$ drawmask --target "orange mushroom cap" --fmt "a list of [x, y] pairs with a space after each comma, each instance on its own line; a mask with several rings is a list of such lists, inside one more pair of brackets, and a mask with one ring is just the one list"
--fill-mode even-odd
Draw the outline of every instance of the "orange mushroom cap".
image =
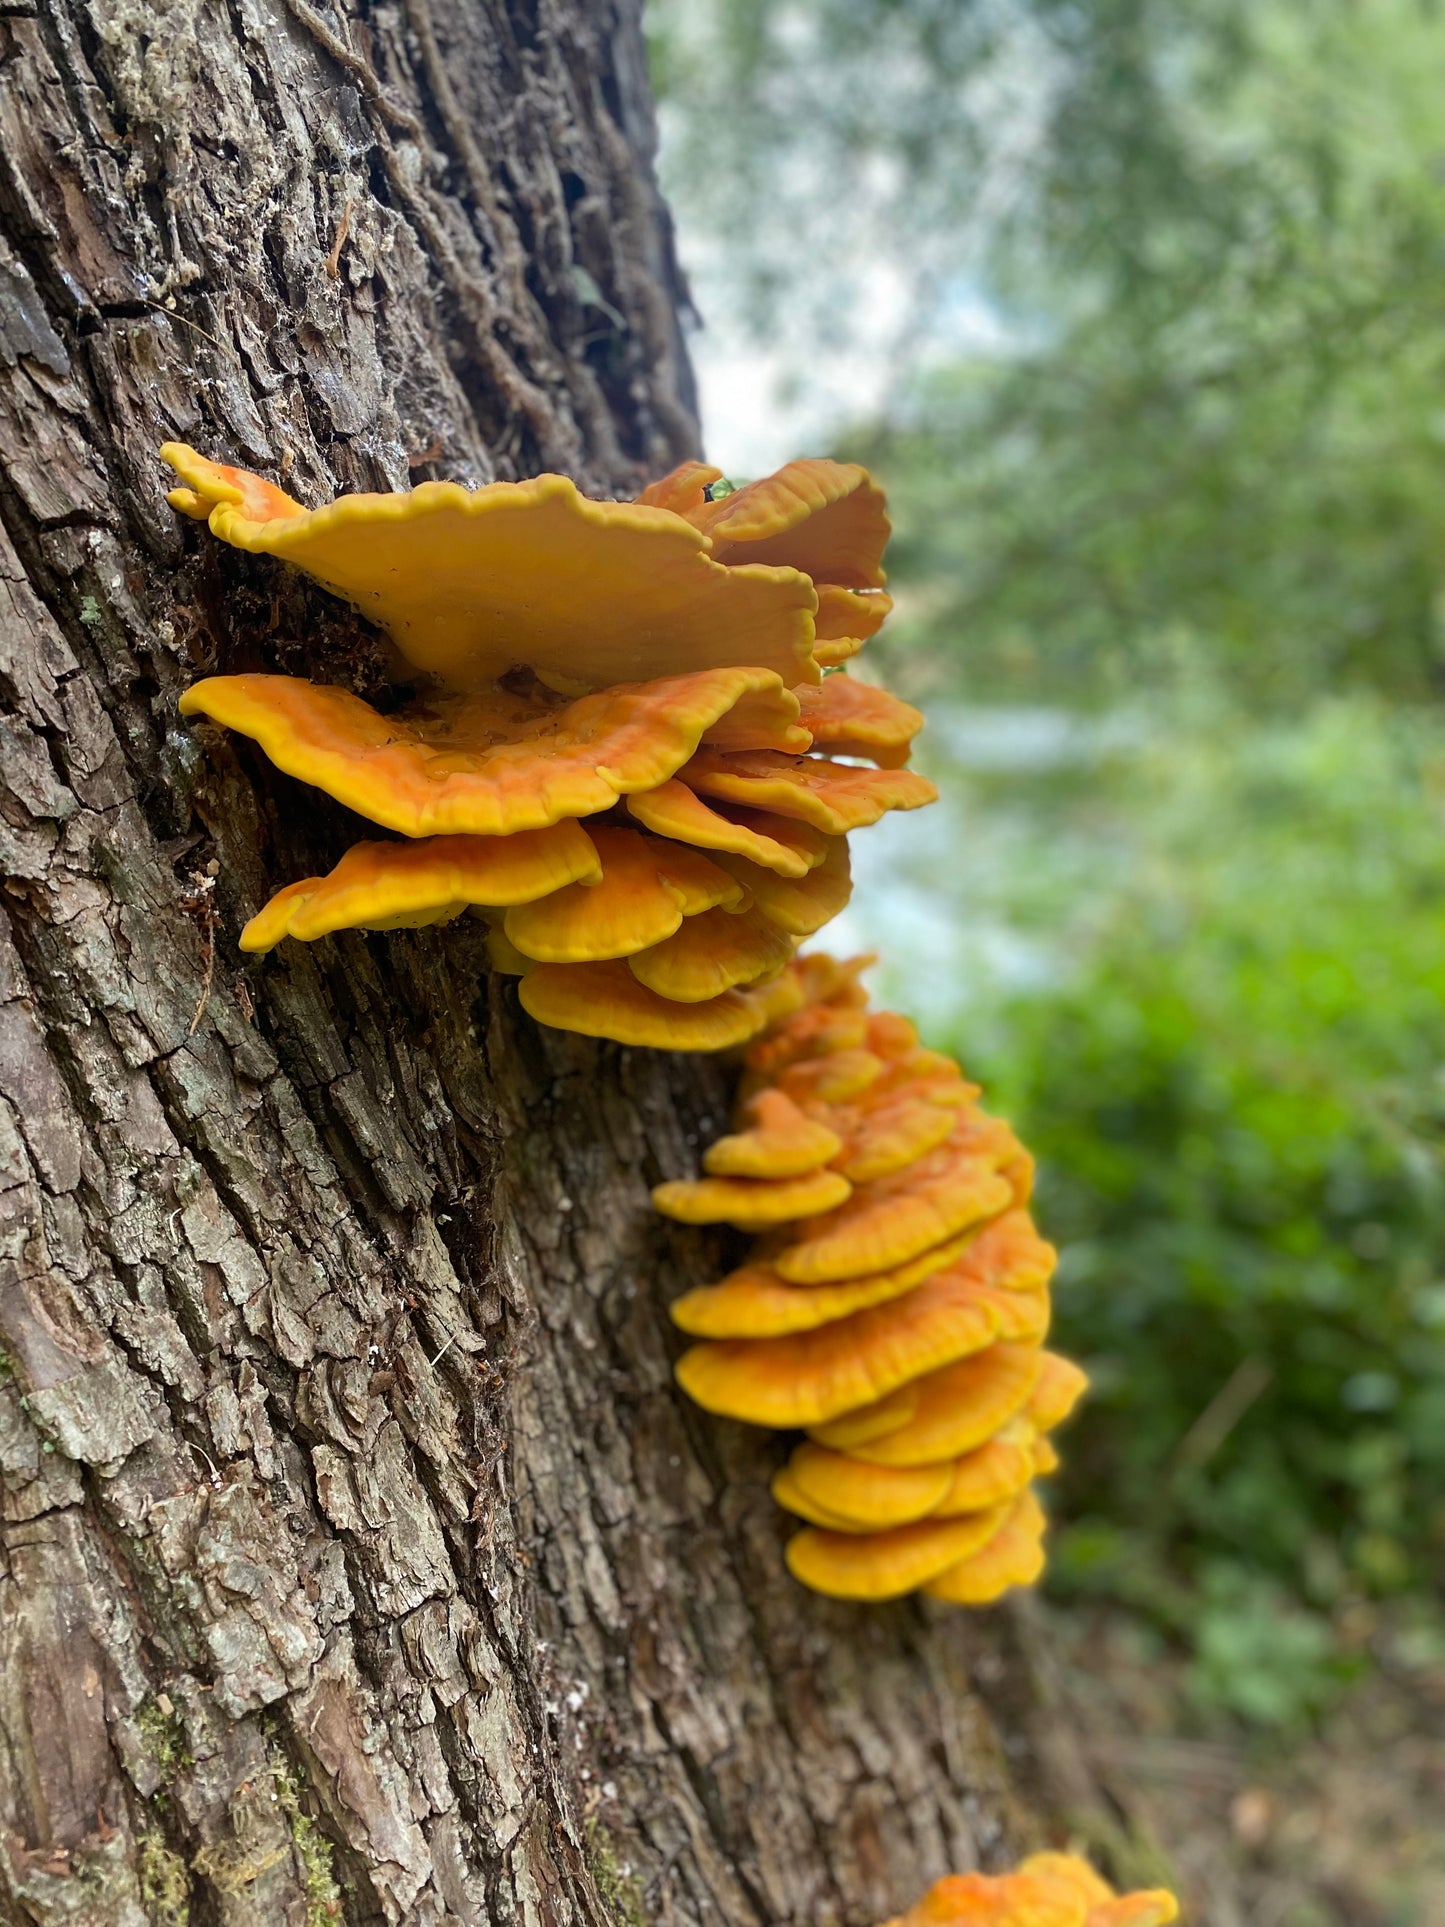
[[799, 692], [800, 722], [810, 732], [814, 746], [837, 755], [864, 757], [887, 769], [899, 769], [908, 762], [913, 739], [924, 726], [923, 713], [883, 689], [840, 672], [826, 676], [823, 682]]
[[875, 1400], [907, 1382], [991, 1343], [995, 1330], [993, 1313], [957, 1284], [941, 1284], [935, 1276], [898, 1299], [862, 1310], [818, 1328], [777, 1338], [707, 1342], [692, 1346], [676, 1364], [676, 1378], [699, 1405], [717, 1414], [776, 1428], [813, 1427]]
[[734, 990], [703, 1003], [681, 1004], [660, 997], [637, 981], [624, 961], [576, 964], [538, 964], [523, 977], [519, 990], [520, 1002], [532, 1017], [548, 1026], [636, 1046], [670, 1050], [708, 1052], [742, 1044], [762, 1026], [764, 1015]]
[[765, 1262], [744, 1266], [717, 1285], [693, 1288], [669, 1308], [673, 1321], [692, 1336], [717, 1339], [774, 1337], [815, 1329], [862, 1309], [900, 1297], [928, 1278], [945, 1269], [967, 1241], [958, 1239], [939, 1246], [902, 1266], [829, 1285], [794, 1286], [781, 1279]]
[[1051, 1299], [1047, 1292], [1020, 1292], [1003, 1289], [979, 1282], [965, 1265], [961, 1272], [962, 1276], [972, 1279], [972, 1288], [981, 1301], [989, 1304], [997, 1318], [999, 1339], [1027, 1346], [1039, 1346], [1048, 1334], [1052, 1317]]
[[523, 955], [540, 962], [573, 963], [625, 958], [671, 936], [687, 918], [697, 918], [718, 904], [742, 902], [742, 891], [735, 881], [699, 852], [632, 830], [599, 824], [590, 832], [603, 868], [600, 882], [580, 882], [509, 909], [503, 922], [508, 939]]
[[859, 980], [861, 973], [877, 962], [876, 953], [863, 953], [841, 960], [823, 952], [814, 952], [797, 960], [795, 967], [804, 986], [806, 1003], [839, 1008], [865, 1008], [869, 994]]
[[[867, 1014], [859, 1009], [810, 1001], [770, 1034], [750, 1047], [745, 1058], [749, 1069], [770, 1080], [792, 1063], [838, 1050], [863, 1048], [867, 1033]], [[806, 967], [812, 963], [812, 957], [797, 959], [793, 971], [801, 980]]]
[[1072, 1854], [1040, 1853], [1027, 1858], [1018, 1870], [1020, 1877], [1051, 1881], [1082, 1895], [1088, 1909], [1083, 1927], [1166, 1927], [1180, 1917], [1177, 1899], [1167, 1891], [1156, 1889], [1118, 1896], [1085, 1860]]
[[815, 1170], [803, 1175], [787, 1178], [708, 1177], [698, 1180], [679, 1180], [662, 1183], [652, 1190], [652, 1203], [661, 1214], [688, 1224], [730, 1223], [742, 1230], [757, 1230], [790, 1221], [812, 1207], [812, 1201], [823, 1198], [843, 1199], [851, 1188], [846, 1180], [827, 1170]]
[[953, 1110], [922, 1097], [903, 1095], [871, 1099], [877, 1083], [864, 1093], [862, 1103], [841, 1113], [837, 1120], [844, 1123], [848, 1133], [834, 1166], [856, 1183], [870, 1182], [903, 1170], [950, 1138], [956, 1123]]
[[[1024, 1410], [1042, 1375], [1041, 1355], [1035, 1349], [998, 1341], [915, 1379], [908, 1405], [886, 1406], [879, 1400], [863, 1410], [848, 1410], [832, 1423], [815, 1424], [810, 1428], [816, 1441], [880, 1465], [901, 1466], [949, 1461], [984, 1444], [1006, 1423]], [[950, 1273], [938, 1274], [960, 1290]]]
[[810, 1526], [789, 1541], [784, 1556], [793, 1575], [811, 1589], [833, 1597], [863, 1600], [880, 1600], [898, 1597], [915, 1590], [986, 1544], [1003, 1525], [1005, 1507], [954, 1520], [924, 1520], [876, 1533], [853, 1535]]
[[722, 907], [694, 918], [670, 937], [630, 956], [628, 965], [639, 981], [663, 996], [680, 1002], [693, 1003], [777, 973], [793, 954], [795, 941], [755, 908], [738, 913]]
[[[946, 1877], [937, 1882], [904, 1914], [886, 1923], [883, 1927], [1018, 1927], [1019, 1918], [1014, 1912], [1008, 1895], [1006, 1879], [973, 1873]], [[1066, 1920], [1061, 1927], [1082, 1927], [1082, 1922]], [[1054, 1920], [1049, 1927], [1060, 1927], [1060, 1923]]]
[[897, 1265], [1007, 1207], [1012, 1193], [994, 1167], [997, 1159], [951, 1142], [897, 1173], [859, 1187], [844, 1205], [801, 1226], [797, 1241], [774, 1258], [774, 1266], [785, 1279], [798, 1284], [823, 1283]]
[[[883, 623], [893, 606], [891, 597], [879, 588], [857, 589], [815, 575], [818, 608], [815, 620], [815, 660], [821, 665], [837, 664], [856, 654]], [[731, 526], [734, 530], [756, 509], [759, 490], [777, 481], [777, 477], [709, 503], [705, 490], [722, 478], [719, 471], [705, 464], [690, 461], [642, 491], [637, 500], [684, 516], [696, 526], [716, 530], [717, 523], [729, 519], [728, 502], [732, 501]], [[887, 526], [881, 515], [882, 497], [875, 491], [853, 507], [865, 509], [858, 526], [874, 565], [881, 555], [880, 536], [886, 541]], [[806, 559], [822, 569], [830, 566], [829, 556], [814, 539], [806, 551], [798, 545], [800, 536], [775, 524], [768, 528], [768, 538], [780, 544], [779, 553]], [[759, 539], [755, 535], [725, 549], [726, 559], [733, 562], [763, 559], [745, 543]], [[812, 498], [825, 516], [832, 506], [824, 489]], [[857, 574], [857, 552], [843, 557], [843, 567]], [[848, 529], [841, 525], [832, 532], [830, 542], [847, 541]], [[823, 467], [837, 470], [837, 464], [796, 464], [789, 468]], [[791, 495], [793, 510], [808, 506], [798, 494]], [[861, 476], [862, 470], [845, 470], [848, 477]], [[736, 497], [748, 497], [740, 506]]]
[[1033, 1854], [1011, 1873], [953, 1873], [932, 1886], [906, 1913], [884, 1923], [884, 1927], [1165, 1927], [1180, 1916], [1174, 1896], [1158, 1889], [1140, 1894], [1119, 1894], [1076, 1854]]
[[839, 1049], [821, 1057], [804, 1059], [789, 1065], [777, 1078], [778, 1086], [799, 1102], [834, 1104], [853, 1098], [869, 1088], [883, 1074], [884, 1063], [870, 1052], [860, 1049]]
[[938, 1887], [954, 1889], [925, 1911], [921, 1905], [902, 1918], [911, 1927], [977, 1927], [1086, 1927], [1084, 1903], [1076, 1892], [1015, 1873], [995, 1878], [979, 1875], [959, 1877], [938, 1883]]
[[714, 560], [708, 539], [683, 516], [649, 505], [588, 500], [565, 476], [543, 475], [521, 483], [498, 482], [474, 491], [435, 481], [401, 494], [353, 494], [309, 512], [270, 487], [172, 442], [160, 451], [186, 485], [172, 492], [172, 505], [208, 523], [216, 537], [246, 551], [270, 553], [300, 568], [386, 629], [411, 664], [457, 684], [484, 684], [523, 662], [566, 693], [665, 676], [681, 661], [702, 669], [748, 665], [775, 670], [789, 685], [818, 679], [812, 653], [817, 595], [802, 570], [758, 560], [735, 568]]
[[[779, 1503], [822, 1526], [846, 1531], [871, 1532], [911, 1522], [933, 1514], [946, 1497], [953, 1479], [950, 1463], [900, 1468], [880, 1467], [807, 1441], [796, 1447], [787, 1465], [782, 1490], [776, 1478], [772, 1489]], [[789, 1492], [817, 1513], [789, 1503]]]
[[979, 1606], [991, 1604], [1011, 1588], [1034, 1584], [1044, 1570], [1045, 1558], [1041, 1541], [1047, 1522], [1032, 1492], [1026, 1489], [1006, 1510], [1002, 1524], [986, 1543], [930, 1579], [923, 1589], [930, 1597], [962, 1605]]
[[913, 1022], [901, 1014], [888, 1011], [868, 1013], [866, 1040], [869, 1048], [884, 1058], [894, 1058], [918, 1047], [918, 1032]]
[[878, 588], [886, 580], [880, 562], [890, 531], [883, 495], [862, 466], [804, 458], [786, 464], [775, 473], [687, 511], [689, 521], [712, 537], [713, 554], [722, 561], [784, 564], [802, 570], [815, 581], [858, 589]]
[[935, 1883], [912, 1908], [885, 1927], [1166, 1927], [1178, 1918], [1177, 1901], [1163, 1890], [1118, 1897], [1084, 1860], [1069, 1854], [1045, 1853], [1029, 1857], [1015, 1872], [994, 1877], [980, 1874], [950, 1876]]
[[1015, 1418], [983, 1444], [951, 1461], [951, 1482], [942, 1500], [932, 1510], [932, 1517], [950, 1517], [1006, 1503], [1017, 1497], [1030, 1483], [1037, 1469], [1036, 1451], [1039, 1444], [1028, 1421]]
[[741, 856], [719, 852], [716, 860], [747, 889], [758, 910], [776, 927], [797, 939], [812, 935], [845, 907], [851, 897], [852, 887], [848, 847], [845, 837], [829, 838], [822, 863], [800, 878], [790, 880]]
[[323, 790], [376, 823], [409, 836], [456, 833], [503, 835], [605, 810], [624, 794], [653, 787], [671, 777], [692, 753], [708, 728], [747, 695], [788, 696], [769, 670], [730, 668], [619, 686], [558, 708], [497, 692], [457, 699], [402, 716], [383, 716], [348, 690], [291, 677], [253, 674], [206, 678], [181, 696], [182, 714], [203, 714], [254, 739], [277, 768]]
[[288, 936], [309, 942], [347, 927], [380, 930], [445, 922], [472, 904], [501, 906], [531, 901], [575, 883], [600, 883], [603, 872], [595, 845], [578, 823], [566, 820], [543, 830], [519, 832], [509, 837], [439, 837], [404, 843], [360, 843], [349, 849], [327, 876], [303, 879], [280, 890], [246, 926], [239, 941], [242, 951], [266, 952]]
[[919, 1047], [888, 1057], [885, 1075], [876, 1095], [926, 1094], [932, 1102], [963, 1106], [980, 1094], [980, 1087], [967, 1081], [957, 1063], [943, 1053]]
[[886, 770], [764, 750], [728, 754], [704, 748], [678, 771], [680, 781], [704, 795], [801, 819], [830, 834], [842, 834], [875, 823], [890, 810], [911, 810], [937, 800], [937, 788], [927, 779], [907, 769]]
[[775, 978], [762, 980], [739, 993], [747, 999], [757, 1015], [757, 1028], [761, 1030], [787, 1016], [799, 1008], [803, 994], [800, 982], [793, 970], [796, 957]]
[[640, 503], [665, 509], [685, 517], [702, 508], [707, 504], [707, 489], [722, 478], [722, 470], [697, 460], [687, 460], [663, 477], [645, 487], [635, 499]]
[[762, 1091], [743, 1107], [749, 1128], [717, 1139], [703, 1155], [704, 1170], [711, 1176], [782, 1178], [799, 1176], [829, 1162], [842, 1147], [842, 1140], [825, 1125], [811, 1120], [781, 1091]]
[[828, 846], [822, 833], [796, 821], [762, 812], [713, 810], [699, 795], [674, 778], [651, 789], [626, 797], [628, 811], [654, 833], [705, 849], [736, 853], [783, 877], [802, 877], [824, 859]]
[[879, 590], [857, 591], [839, 585], [815, 582], [819, 605], [815, 621], [815, 660], [821, 665], [830, 665], [850, 659], [876, 633], [893, 609], [892, 597]]
[[1045, 1352], [1041, 1355], [1042, 1363], [1041, 1374], [1026, 1408], [1028, 1416], [1041, 1432], [1051, 1431], [1064, 1422], [1088, 1388], [1087, 1374], [1074, 1362], [1058, 1354]]

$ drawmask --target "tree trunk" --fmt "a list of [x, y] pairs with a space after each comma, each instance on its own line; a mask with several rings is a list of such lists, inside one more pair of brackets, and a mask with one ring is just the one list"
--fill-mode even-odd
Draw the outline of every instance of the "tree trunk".
[[328, 867], [356, 833], [343, 810], [278, 775], [242, 742], [179, 725], [175, 699], [200, 672], [270, 666], [375, 689], [384, 659], [365, 625], [273, 562], [230, 553], [167, 509], [155, 445], [171, 436], [274, 475], [306, 500], [443, 476], [474, 484], [555, 467], [596, 492], [628, 494], [696, 445], [668, 222], [657, 196], [637, 0], [398, 0], [346, 10], [284, 0], [7, 0], [0, 23], [0, 420], [5, 897], [0, 905], [0, 1459], [5, 1557], [0, 1593], [0, 1911], [7, 1922], [319, 1927], [320, 1922], [871, 1921], [950, 1867], [1005, 1859], [1089, 1783], [1046, 1713], [1017, 1616], [830, 1606], [787, 1579], [766, 1479], [777, 1443], [692, 1410], [672, 1388], [666, 1300], [724, 1263], [724, 1243], [654, 1218], [647, 1185], [686, 1172], [727, 1106], [728, 1068], [539, 1031], [485, 965], [480, 926], [338, 938], [242, 965], [235, 932], [275, 886]]

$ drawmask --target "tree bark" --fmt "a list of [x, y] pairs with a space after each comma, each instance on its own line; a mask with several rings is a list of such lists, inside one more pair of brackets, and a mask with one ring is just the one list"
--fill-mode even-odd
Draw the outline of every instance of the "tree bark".
[[697, 443], [669, 227], [657, 195], [637, 0], [407, 0], [345, 8], [294, 0], [4, 0], [0, 60], [0, 837], [0, 1473], [0, 1913], [7, 1922], [320, 1927], [320, 1922], [873, 1921], [950, 1867], [1003, 1861], [1091, 1788], [1040, 1690], [1016, 1616], [837, 1608], [792, 1585], [766, 1483], [777, 1442], [695, 1412], [672, 1388], [666, 1300], [727, 1261], [724, 1242], [655, 1219], [647, 1185], [685, 1172], [727, 1108], [727, 1066], [600, 1046], [536, 1028], [486, 966], [479, 927], [341, 937], [243, 965], [235, 932], [279, 883], [329, 867], [357, 830], [344, 811], [276, 774], [243, 742], [179, 725], [175, 699], [199, 673], [269, 666], [376, 690], [384, 655], [362, 622], [270, 561], [230, 553], [168, 510], [155, 445], [171, 436], [274, 475], [305, 500], [443, 476], [474, 484], [555, 467], [597, 493], [630, 494]]

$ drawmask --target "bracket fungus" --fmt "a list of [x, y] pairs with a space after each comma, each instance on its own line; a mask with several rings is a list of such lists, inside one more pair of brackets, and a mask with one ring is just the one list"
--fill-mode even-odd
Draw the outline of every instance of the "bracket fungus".
[[[522, 976], [521, 1003], [541, 1023], [629, 1043], [688, 1050], [736, 1046], [782, 1014], [774, 984], [798, 947], [848, 902], [847, 833], [935, 798], [933, 784], [905, 766], [922, 719], [917, 709], [841, 670], [889, 613], [881, 559], [890, 532], [881, 493], [859, 466], [808, 460], [716, 497], [717, 470], [689, 462], [630, 502], [592, 500], [558, 474], [470, 489], [438, 482], [395, 494], [352, 494], [311, 511], [269, 481], [172, 442], [160, 451], [179, 477], [169, 501], [234, 548], [275, 556], [352, 604], [390, 638], [407, 698], [385, 714], [348, 689], [298, 676], [252, 673], [206, 676], [182, 697], [181, 710], [251, 737], [274, 765], [403, 840], [358, 843], [327, 876], [288, 884], [247, 924], [242, 947], [447, 921], [471, 907], [493, 924], [492, 965]], [[507, 848], [551, 831], [550, 845]]]
[[1120, 1895], [1084, 1859], [1069, 1853], [1047, 1852], [1032, 1855], [1011, 1873], [993, 1876], [975, 1873], [949, 1876], [935, 1883], [910, 1909], [882, 1927], [1168, 1927], [1180, 1917], [1176, 1897], [1161, 1888]]
[[727, 1222], [762, 1234], [748, 1262], [718, 1283], [689, 1290], [670, 1308], [674, 1322], [696, 1340], [675, 1367], [680, 1385], [710, 1412], [806, 1435], [773, 1480], [773, 1497], [805, 1524], [785, 1549], [790, 1571], [810, 1588], [845, 1599], [882, 1600], [917, 1590], [949, 1602], [981, 1606], [1041, 1575], [1045, 1521], [1033, 1484], [1058, 1464], [1047, 1435], [1067, 1417], [1087, 1383], [1077, 1365], [1045, 1350], [1055, 1252], [1037, 1233], [1027, 1208], [1033, 1165], [1007, 1124], [986, 1114], [954, 1060], [920, 1047], [914, 1026], [894, 1013], [869, 1011], [854, 968], [812, 954], [793, 960], [776, 983], [788, 987], [745, 1056], [735, 1128], [703, 1153], [704, 1176], [657, 1185], [655, 1208], [686, 1223]]

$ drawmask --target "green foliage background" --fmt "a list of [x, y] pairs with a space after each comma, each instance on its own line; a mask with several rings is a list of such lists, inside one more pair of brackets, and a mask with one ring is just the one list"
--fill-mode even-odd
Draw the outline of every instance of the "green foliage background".
[[[847, 336], [849, 276], [886, 255], [911, 291], [886, 404], [839, 439], [889, 486], [898, 613], [867, 658], [939, 719], [928, 758], [954, 812], [944, 836], [861, 840], [856, 930], [889, 944], [908, 890], [968, 962], [940, 997], [934, 944], [894, 948], [888, 994], [932, 1009], [936, 1031], [1011, 1109], [1041, 1160], [1040, 1218], [1063, 1248], [1057, 1338], [1091, 1365], [1096, 1394], [1067, 1437], [1051, 1588], [1127, 1611], [1187, 1659], [1198, 1711], [1292, 1732], [1363, 1668], [1445, 1657], [1439, 1589], [1445, 1558], [1445, 744], [1441, 563], [1445, 539], [1445, 10], [1427, 0], [1026, 0], [959, 5], [937, 0], [737, 0], [705, 10], [654, 0], [650, 15], [670, 135], [664, 158], [685, 229], [710, 234], [734, 267], [738, 303], [772, 339]], [[1077, 720], [1084, 750], [1053, 761], [976, 753], [1023, 714]], [[965, 295], [998, 319], [986, 351], [954, 339], [949, 320]]]

